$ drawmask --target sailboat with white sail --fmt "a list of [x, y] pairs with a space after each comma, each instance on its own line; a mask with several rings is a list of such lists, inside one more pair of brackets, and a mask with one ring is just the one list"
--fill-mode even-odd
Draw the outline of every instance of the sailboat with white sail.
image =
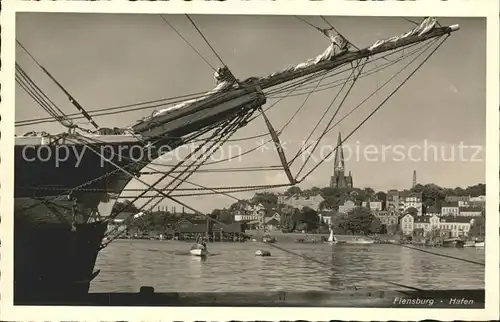
[[327, 242], [328, 243], [332, 245], [335, 244], [337, 244], [337, 239], [335, 237], [332, 227], [330, 226], [329, 228], [330, 232]]

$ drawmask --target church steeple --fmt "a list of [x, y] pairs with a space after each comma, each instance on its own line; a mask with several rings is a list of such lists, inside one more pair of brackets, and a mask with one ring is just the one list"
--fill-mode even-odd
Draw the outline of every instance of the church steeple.
[[337, 145], [337, 149], [335, 154], [334, 165], [334, 171], [343, 171], [345, 168], [344, 156], [343, 151], [341, 135], [340, 131], [338, 135]]
[[350, 171], [348, 176], [346, 176], [345, 171], [345, 163], [342, 142], [341, 133], [338, 134], [337, 144], [335, 154], [333, 169], [333, 175], [330, 181], [330, 187], [335, 187], [346, 188], [346, 187], [353, 188], [353, 182], [352, 177]]

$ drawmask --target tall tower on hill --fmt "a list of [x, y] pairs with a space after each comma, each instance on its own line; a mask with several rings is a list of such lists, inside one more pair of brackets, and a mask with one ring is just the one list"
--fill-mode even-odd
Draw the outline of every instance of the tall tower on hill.
[[330, 183], [330, 187], [351, 188], [353, 187], [353, 178], [350, 171], [346, 177], [345, 172], [345, 163], [343, 150], [342, 143], [341, 135], [339, 132], [337, 143], [337, 150], [335, 151], [334, 166], [333, 176], [331, 176]]
[[412, 188], [413, 188], [417, 185], [417, 181], [416, 170], [414, 170], [413, 173], [413, 177]]

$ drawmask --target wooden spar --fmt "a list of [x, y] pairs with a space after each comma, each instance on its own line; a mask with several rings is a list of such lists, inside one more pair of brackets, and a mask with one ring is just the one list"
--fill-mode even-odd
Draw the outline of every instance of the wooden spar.
[[279, 157], [283, 167], [286, 175], [289, 180], [290, 184], [294, 185], [298, 182], [294, 179], [289, 167], [279, 138], [276, 132], [271, 123], [267, 117], [264, 112], [264, 110], [260, 109], [260, 111], [265, 121], [273, 141], [277, 151]]
[[429, 39], [436, 38], [455, 31], [459, 30], [459, 25], [451, 25], [453, 26], [441, 27], [437, 27], [427, 33], [420, 36], [418, 35], [413, 35], [402, 38], [395, 41], [388, 41], [371, 50], [367, 47], [355, 52], [348, 52], [331, 60], [326, 60], [321, 62], [299, 70], [280, 73], [276, 75], [261, 79], [258, 83], [261, 88], [264, 89], [305, 76], [321, 71], [333, 69], [347, 63], [364, 58], [368, 57], [388, 51], [397, 49], [401, 47], [424, 41]]

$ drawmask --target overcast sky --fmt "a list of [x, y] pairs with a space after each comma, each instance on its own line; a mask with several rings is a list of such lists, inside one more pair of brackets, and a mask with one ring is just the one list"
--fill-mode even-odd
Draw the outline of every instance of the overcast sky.
[[[441, 25], [460, 24], [461, 30], [453, 34], [408, 83], [373, 117], [346, 142], [346, 171], [352, 171], [355, 187], [371, 187], [376, 190], [405, 189], [411, 186], [413, 169], [417, 171], [417, 180], [421, 183], [433, 183], [448, 187], [466, 186], [485, 182], [484, 149], [476, 156], [474, 146], [485, 146], [485, 61], [486, 49], [485, 20], [477, 18], [441, 18]], [[17, 38], [65, 87], [87, 110], [91, 110], [205, 91], [214, 88], [213, 71], [181, 38], [156, 15], [66, 14], [22, 13], [17, 16]], [[217, 52], [238, 78], [265, 75], [302, 62], [322, 52], [329, 44], [327, 39], [314, 29], [294, 17], [280, 16], [210, 16], [191, 16]], [[353, 43], [359, 47], [370, 45], [377, 40], [400, 34], [412, 28], [413, 24], [402, 18], [328, 17], [329, 21]], [[336, 92], [333, 87], [311, 95], [305, 106], [282, 134], [287, 157], [292, 158], [327, 107]], [[190, 180], [207, 186], [261, 185], [287, 183], [282, 171], [196, 174]], [[408, 59], [391, 67], [360, 80], [338, 115], [345, 114], [401, 68]], [[76, 111], [59, 90], [18, 47], [16, 59], [41, 88], [68, 114]], [[339, 132], [346, 136], [390, 91], [384, 90], [328, 134], [321, 143], [334, 146]], [[185, 16], [165, 16], [214, 66], [220, 66], [216, 57]], [[244, 155], [243, 160], [209, 165], [205, 168], [241, 167], [280, 164], [275, 151], [259, 151]], [[295, 112], [306, 98], [302, 95], [285, 99], [270, 110], [268, 116], [278, 130]], [[16, 121], [49, 116], [18, 87], [16, 93]], [[99, 126], [127, 126], [153, 111], [145, 110], [97, 118]], [[225, 196], [183, 198], [188, 203], [204, 211], [231, 204], [234, 200]], [[300, 187], [328, 186], [333, 160], [321, 165]], [[233, 143], [216, 156], [220, 158], [256, 147], [262, 141], [255, 139]], [[241, 138], [257, 135], [267, 131], [262, 118], [258, 118], [233, 137]], [[34, 130], [57, 133], [65, 130], [56, 123], [16, 128], [17, 135]], [[321, 27], [327, 27], [319, 17], [308, 17], [309, 22]], [[379, 66], [402, 55], [398, 54], [375, 62]], [[312, 138], [317, 138], [330, 118], [326, 118]], [[459, 150], [460, 146], [467, 146], [461, 161]], [[303, 162], [299, 159], [293, 169], [295, 174]], [[439, 152], [436, 158], [431, 146], [436, 146]], [[234, 196], [244, 198], [251, 194], [240, 193]], [[399, 78], [389, 89], [398, 85], [403, 78]], [[452, 149], [455, 149], [455, 160], [451, 161]], [[396, 150], [401, 151], [405, 156], [403, 161]], [[368, 70], [376, 66], [370, 64], [364, 68]], [[267, 106], [277, 100], [269, 98]], [[311, 160], [306, 169], [314, 166]], [[140, 187], [137, 183], [128, 187]]]

